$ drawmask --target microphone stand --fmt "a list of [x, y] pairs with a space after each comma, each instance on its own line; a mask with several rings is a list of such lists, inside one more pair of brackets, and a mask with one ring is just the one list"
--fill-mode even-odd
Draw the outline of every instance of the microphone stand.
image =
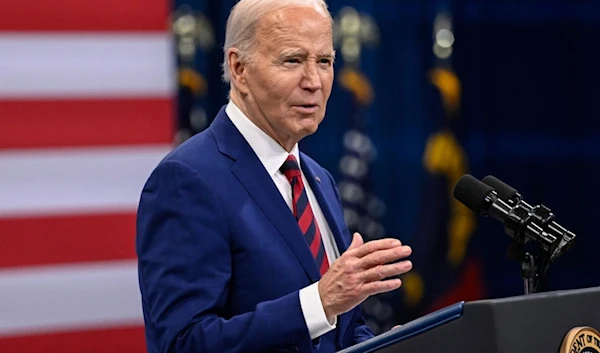
[[528, 295], [537, 292], [537, 282], [539, 279], [537, 273], [536, 274], [535, 260], [534, 256], [528, 252], [524, 252], [522, 259], [521, 270], [521, 275], [523, 279], [524, 283], [524, 294]]

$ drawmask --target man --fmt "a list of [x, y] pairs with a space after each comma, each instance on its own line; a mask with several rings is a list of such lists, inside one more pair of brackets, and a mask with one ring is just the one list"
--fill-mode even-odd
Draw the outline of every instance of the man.
[[373, 337], [364, 323], [358, 305], [371, 295], [400, 288], [401, 280], [393, 277], [409, 271], [412, 265], [409, 261], [397, 261], [409, 255], [411, 250], [395, 239], [382, 239], [364, 244], [360, 234], [350, 235], [344, 221], [338, 193], [331, 175], [314, 161], [298, 151], [298, 141], [315, 132], [324, 115], [333, 82], [332, 20], [323, 0], [241, 0], [232, 11], [228, 20], [224, 50], [224, 78], [230, 85], [230, 103], [219, 112], [209, 128], [181, 145], [160, 163], [145, 185], [139, 206], [137, 248], [139, 259], [139, 276], [149, 352], [257, 352], [268, 351], [333, 352]]

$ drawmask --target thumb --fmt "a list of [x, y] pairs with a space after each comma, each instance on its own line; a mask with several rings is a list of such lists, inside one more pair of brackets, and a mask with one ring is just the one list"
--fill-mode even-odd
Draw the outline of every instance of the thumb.
[[357, 248], [363, 245], [364, 243], [364, 242], [360, 233], [356, 232], [353, 235], [353, 239], [348, 249], [349, 250]]

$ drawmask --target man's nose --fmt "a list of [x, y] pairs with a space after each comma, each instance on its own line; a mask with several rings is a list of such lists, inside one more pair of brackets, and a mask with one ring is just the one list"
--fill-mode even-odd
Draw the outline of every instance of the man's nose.
[[322, 87], [321, 77], [320, 77], [316, 63], [307, 62], [305, 67], [304, 76], [301, 82], [301, 88], [306, 90], [313, 91], [313, 92], [321, 89]]

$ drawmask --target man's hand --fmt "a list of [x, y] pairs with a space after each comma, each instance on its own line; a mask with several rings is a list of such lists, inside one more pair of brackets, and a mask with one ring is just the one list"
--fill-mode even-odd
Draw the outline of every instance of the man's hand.
[[412, 249], [408, 246], [403, 246], [398, 239], [384, 239], [372, 241], [365, 244], [359, 233], [354, 233], [352, 242], [348, 250], [337, 259], [319, 281], [318, 287], [320, 296], [326, 316], [330, 320], [334, 317], [351, 310], [372, 295], [398, 289], [401, 285], [401, 279], [385, 279], [408, 272], [412, 268], [412, 264], [409, 260], [396, 263], [388, 264], [411, 255]]

